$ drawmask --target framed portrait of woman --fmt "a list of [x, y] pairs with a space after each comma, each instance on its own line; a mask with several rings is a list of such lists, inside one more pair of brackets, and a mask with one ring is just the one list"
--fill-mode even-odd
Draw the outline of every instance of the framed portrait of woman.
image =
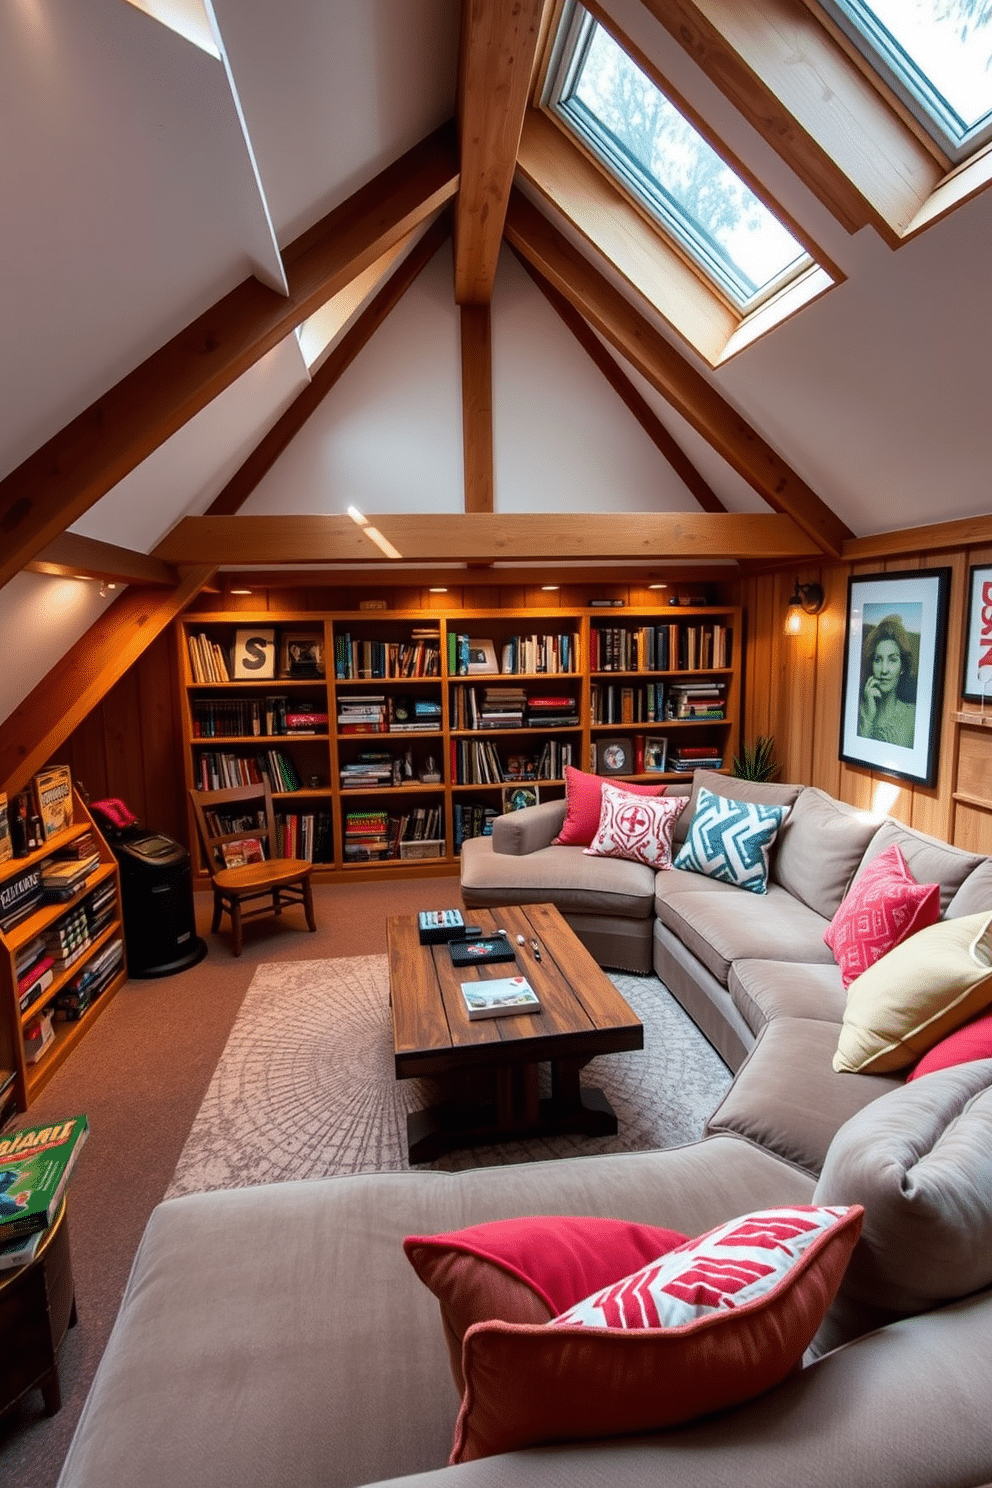
[[840, 760], [875, 772], [931, 786], [935, 783], [938, 761], [950, 568], [850, 576], [849, 580], [841, 714]]

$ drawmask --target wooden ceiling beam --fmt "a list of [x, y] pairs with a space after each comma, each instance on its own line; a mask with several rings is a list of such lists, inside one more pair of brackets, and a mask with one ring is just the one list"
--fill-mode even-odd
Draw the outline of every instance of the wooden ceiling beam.
[[460, 150], [460, 178], [455, 225], [455, 299], [458, 304], [486, 304], [490, 302], [530, 85], [548, 0], [463, 0], [458, 95]]
[[231, 517], [187, 517], [159, 544], [158, 555], [166, 562], [253, 565], [336, 563], [367, 565], [377, 559], [377, 536], [401, 556], [396, 563], [397, 582], [402, 582], [403, 564], [579, 560], [589, 562], [622, 559], [657, 561], [670, 557], [703, 561], [728, 558], [810, 557], [821, 551], [790, 517], [782, 515], [617, 512], [606, 514], [583, 514], [580, 521], [567, 514], [493, 513], [410, 515], [402, 514], [377, 515], [364, 527], [345, 516], [254, 515]]
[[492, 402], [492, 353], [490, 309], [488, 305], [465, 304], [460, 307], [460, 328], [463, 438], [464, 504], [466, 512], [492, 512], [494, 508], [494, 468]]
[[202, 564], [185, 572], [172, 590], [130, 588], [103, 611], [99, 618], [0, 725], [0, 784], [9, 794], [21, 790], [166, 626], [193, 601], [212, 576], [213, 568]]
[[517, 253], [518, 258], [529, 275], [583, 349], [591, 359], [704, 511], [718, 512], [728, 510], [649, 405], [622, 370], [584, 318], [544, 277], [536, 267]]
[[508, 241], [623, 355], [751, 486], [777, 512], [789, 515], [812, 539], [817, 549], [836, 557], [852, 532], [704, 377], [605, 276], [516, 188], [511, 196], [505, 230]]
[[438, 217], [318, 368], [305, 388], [266, 434], [225, 487], [206, 510], [206, 515], [233, 515], [239, 510], [280, 456], [362, 350], [450, 234], [450, 218], [446, 211]]
[[92, 579], [112, 584], [136, 584], [172, 587], [179, 581], [176, 571], [155, 557], [72, 532], [65, 532], [46, 547], [26, 566], [29, 571], [55, 576]]
[[330, 213], [283, 252], [290, 292], [286, 298], [250, 277], [126, 376], [0, 482], [0, 587], [6, 582], [170, 436], [291, 332], [293, 328], [421, 223], [433, 216], [456, 193], [459, 174], [453, 124], [434, 132]]
[[992, 515], [976, 515], [971, 517], [918, 527], [880, 533], [852, 539], [844, 543], [842, 556], [845, 560], [858, 561], [871, 558], [884, 558], [900, 554], [936, 552], [959, 547], [981, 546], [992, 544]]

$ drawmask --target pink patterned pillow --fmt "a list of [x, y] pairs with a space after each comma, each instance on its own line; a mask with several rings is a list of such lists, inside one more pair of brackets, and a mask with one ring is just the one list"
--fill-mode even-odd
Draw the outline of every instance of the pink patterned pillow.
[[[589, 846], [596, 834], [600, 818], [603, 786], [607, 783], [603, 777], [587, 773], [567, 765], [564, 770], [566, 803], [566, 817], [558, 834], [553, 840], [553, 845]], [[633, 794], [654, 797], [665, 795], [666, 786], [625, 782], [624, 789]]]
[[604, 782], [598, 829], [591, 843], [584, 851], [588, 855], [615, 857], [643, 863], [655, 869], [669, 869], [672, 865], [672, 841], [675, 822], [688, 801], [688, 797], [675, 797], [648, 799]]
[[986, 1011], [949, 1034], [926, 1053], [905, 1077], [910, 1081], [928, 1073], [973, 1061], [992, 1058], [992, 1013]]
[[898, 846], [894, 844], [879, 854], [865, 867], [840, 905], [823, 936], [841, 970], [845, 988], [890, 950], [918, 930], [937, 923], [940, 913], [940, 886], [936, 884], [918, 884], [912, 875]]
[[540, 1444], [640, 1433], [677, 1425], [748, 1400], [773, 1387], [797, 1366], [835, 1296], [861, 1231], [864, 1208], [797, 1205], [752, 1213], [726, 1223], [595, 1292], [548, 1323], [477, 1322], [466, 1331], [462, 1357], [465, 1387], [451, 1458], [452, 1464]]

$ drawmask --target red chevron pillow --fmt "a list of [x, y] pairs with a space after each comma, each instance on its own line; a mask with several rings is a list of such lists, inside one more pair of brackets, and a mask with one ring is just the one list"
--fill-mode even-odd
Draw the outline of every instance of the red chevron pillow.
[[800, 1363], [837, 1290], [861, 1230], [863, 1208], [798, 1206], [756, 1212], [733, 1220], [595, 1292], [545, 1325], [477, 1322], [465, 1334], [462, 1360], [465, 1388], [450, 1461], [454, 1463], [541, 1444], [632, 1434], [676, 1425], [748, 1400], [775, 1385]]
[[918, 930], [936, 923], [940, 914], [940, 885], [919, 883], [914, 879], [898, 846], [893, 845], [879, 854], [862, 870], [834, 915], [823, 937], [839, 966], [845, 988], [891, 949]]
[[463, 1388], [461, 1360], [463, 1334], [474, 1322], [498, 1319], [516, 1323], [544, 1323], [589, 1293], [683, 1243], [687, 1237], [676, 1231], [610, 1218], [566, 1216], [527, 1216], [470, 1226], [457, 1231], [425, 1236], [407, 1236], [404, 1251], [421, 1280], [438, 1297], [453, 1375], [460, 1394]]

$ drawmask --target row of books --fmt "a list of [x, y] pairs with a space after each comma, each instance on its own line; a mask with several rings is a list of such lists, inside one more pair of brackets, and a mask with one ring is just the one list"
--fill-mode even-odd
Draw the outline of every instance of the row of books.
[[0, 863], [16, 858], [24, 857], [40, 848], [73, 825], [73, 808], [71, 775], [68, 766], [52, 766], [35, 774], [29, 787], [9, 800], [6, 792], [0, 792]]
[[231, 680], [226, 653], [224, 649], [204, 632], [197, 634], [190, 632], [187, 635], [187, 646], [193, 679], [196, 683], [215, 682], [226, 682]]
[[590, 630], [590, 671], [642, 671], [703, 670], [731, 666], [732, 630], [720, 622], [672, 622], [634, 627], [593, 625]]
[[340, 680], [371, 678], [395, 678], [439, 676], [441, 671], [440, 632], [435, 628], [425, 629], [413, 627], [410, 642], [396, 642], [381, 640], [353, 639], [350, 633], [336, 634], [334, 642], [335, 677]]
[[398, 858], [400, 854], [400, 843], [434, 840], [444, 837], [443, 811], [440, 806], [419, 806], [404, 814], [393, 816], [384, 811], [350, 811], [345, 815], [343, 853], [346, 862], [381, 861]]
[[667, 769], [682, 773], [689, 773], [698, 768], [707, 769], [721, 769], [724, 762], [722, 752], [714, 747], [679, 745], [669, 751]]
[[684, 720], [696, 719], [705, 720], [719, 720], [725, 718], [726, 704], [726, 686], [720, 682], [701, 682], [696, 684], [670, 685], [666, 696], [665, 715], [669, 719]]
[[457, 854], [465, 840], [475, 837], [492, 836], [493, 824], [496, 816], [500, 814], [499, 810], [491, 804], [455, 801], [452, 808], [452, 822], [454, 849]]
[[194, 699], [191, 706], [192, 734], [196, 738], [274, 736], [298, 733], [327, 733], [328, 717], [325, 703], [287, 698], [284, 694], [252, 699]]
[[354, 694], [339, 698], [337, 716], [338, 732], [343, 735], [388, 732], [439, 731], [442, 724], [442, 705], [437, 697], [388, 698], [382, 693]]
[[637, 685], [623, 686], [618, 684], [593, 682], [590, 688], [590, 716], [592, 724], [643, 723], [654, 723], [665, 717], [665, 684], [661, 682], [651, 682]]
[[576, 633], [548, 633], [511, 636], [501, 643], [498, 660], [494, 641], [486, 639], [475, 639], [466, 634], [451, 632], [448, 637], [448, 669], [450, 675], [464, 676], [477, 672], [499, 672], [506, 675], [521, 674], [553, 674], [575, 672], [578, 667], [578, 637]]
[[302, 788], [302, 780], [292, 760], [283, 751], [271, 749], [253, 756], [224, 751], [201, 751], [195, 759], [194, 770], [198, 788], [207, 791], [260, 783], [267, 777], [273, 792], [294, 792]]
[[331, 815], [327, 812], [308, 812], [302, 813], [277, 814], [276, 823], [278, 836], [277, 849], [280, 856], [289, 857], [320, 863], [333, 861], [333, 828]]
[[459, 730], [510, 729], [525, 727], [579, 727], [578, 700], [575, 694], [562, 693], [530, 695], [521, 687], [480, 687], [457, 685], [452, 694], [452, 726]]

